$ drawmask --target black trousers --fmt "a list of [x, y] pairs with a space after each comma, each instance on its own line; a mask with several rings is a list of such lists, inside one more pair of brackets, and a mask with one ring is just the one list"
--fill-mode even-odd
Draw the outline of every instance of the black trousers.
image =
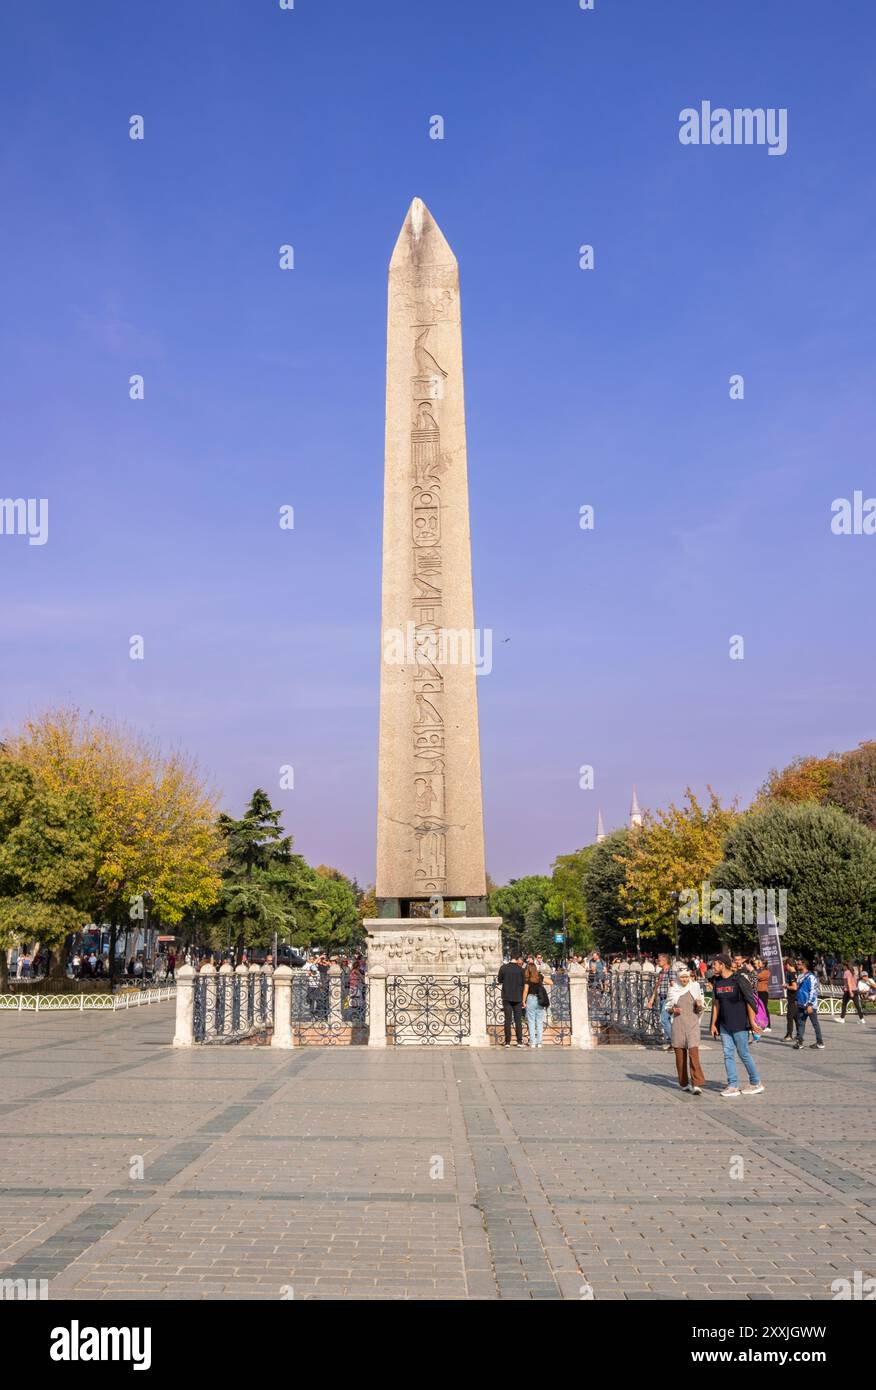
[[863, 1018], [863, 1010], [860, 996], [858, 992], [851, 993], [844, 989], [841, 1010], [841, 1017], [845, 1019], [847, 1008], [849, 1003], [853, 1003], [859, 1018]]
[[798, 1010], [796, 999], [789, 999], [787, 1002], [787, 1021], [786, 1038], [794, 1036], [796, 1032], [796, 1022]]
[[514, 1022], [516, 1040], [518, 1044], [522, 1045], [522, 1001], [503, 1001], [504, 1023], [504, 1042], [509, 1045], [511, 1038], [512, 1017]]

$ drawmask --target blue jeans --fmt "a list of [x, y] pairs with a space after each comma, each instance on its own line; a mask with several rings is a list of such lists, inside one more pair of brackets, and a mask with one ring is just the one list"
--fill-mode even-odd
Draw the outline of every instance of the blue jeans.
[[661, 1023], [664, 1035], [664, 1040], [667, 1044], [671, 1043], [671, 1019], [669, 1013], [669, 1007], [666, 999], [662, 1003], [658, 1002]]
[[760, 1085], [760, 1079], [754, 1062], [750, 1053], [747, 1029], [733, 1034], [720, 1025], [719, 1031], [723, 1049], [726, 1072], [729, 1086], [736, 1086], [738, 1081], [735, 1055], [737, 1052], [748, 1074], [751, 1085]]
[[526, 1004], [526, 1015], [530, 1046], [540, 1045], [542, 1041], [546, 1010], [539, 1006], [537, 996], [529, 993]]
[[820, 1024], [817, 1012], [817, 1006], [813, 1006], [813, 1012], [808, 1015], [805, 1008], [800, 1008], [798, 1012], [797, 1021], [797, 1031], [798, 1041], [802, 1044], [804, 1037], [806, 1022], [811, 1020], [817, 1043], [822, 1043], [823, 1041]]

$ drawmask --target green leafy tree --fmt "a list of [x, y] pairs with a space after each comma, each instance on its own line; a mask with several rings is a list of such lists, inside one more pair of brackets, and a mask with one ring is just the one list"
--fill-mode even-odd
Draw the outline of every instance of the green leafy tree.
[[[591, 845], [570, 853], [557, 856], [552, 866], [551, 883], [551, 892], [545, 906], [547, 919], [554, 934], [565, 926], [568, 952], [572, 954], [582, 954], [593, 949], [595, 942], [588, 920], [584, 896], [584, 883], [588, 866], [596, 847]], [[550, 951], [555, 952], [557, 948], [552, 938]]]
[[284, 834], [280, 821], [281, 812], [274, 809], [266, 792], [257, 788], [242, 818], [236, 820], [224, 813], [217, 819], [225, 850], [217, 905], [208, 920], [213, 943], [218, 946], [234, 943], [239, 954], [246, 947], [263, 947], [269, 945], [275, 932], [280, 940], [291, 940], [298, 925], [294, 904], [307, 877], [307, 867], [302, 857], [292, 854], [292, 839]]
[[[313, 934], [324, 950], [330, 951], [363, 947], [365, 942], [354, 884], [338, 870], [320, 866], [313, 872], [309, 905], [313, 918]], [[299, 935], [298, 944], [305, 944]]]
[[65, 941], [89, 921], [89, 903], [94, 892], [97, 862], [95, 821], [86, 797], [72, 790], [51, 790], [40, 787], [30, 769], [8, 758], [0, 757], [0, 990], [7, 984], [7, 950], [14, 945], [25, 945], [36, 939], [63, 964]]
[[629, 932], [623, 921], [628, 911], [620, 893], [626, 882], [626, 869], [632, 850], [632, 833], [627, 829], [620, 829], [608, 835], [599, 843], [593, 846], [586, 862], [582, 895], [588, 926], [599, 949], [603, 953], [620, 950]]
[[524, 939], [527, 928], [527, 914], [535, 903], [543, 911], [551, 892], [551, 880], [545, 876], [533, 875], [510, 881], [507, 885], [494, 890], [489, 897], [490, 910], [492, 914], [503, 918], [503, 939], [507, 947], [523, 947]]
[[[782, 943], [789, 951], [808, 953], [824, 951], [844, 958], [873, 952], [876, 921], [876, 835], [834, 806], [803, 803], [773, 805], [750, 811], [737, 822], [725, 840], [723, 861], [712, 874], [713, 886], [727, 890], [769, 888], [787, 891], [787, 921]], [[737, 944], [750, 944], [753, 928], [735, 924], [728, 932]]]
[[524, 928], [521, 938], [521, 947], [526, 955], [549, 954], [552, 943], [552, 929], [547, 917], [544, 903], [534, 899], [528, 907], [525, 915]]

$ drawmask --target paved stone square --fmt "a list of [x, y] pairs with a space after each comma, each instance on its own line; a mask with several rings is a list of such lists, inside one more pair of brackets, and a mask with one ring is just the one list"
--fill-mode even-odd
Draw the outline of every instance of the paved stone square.
[[876, 1025], [824, 1023], [827, 1050], [795, 1053], [774, 1034], [756, 1047], [767, 1090], [764, 1096], [725, 1101], [720, 1050], [712, 1043], [702, 1052], [709, 1088], [699, 1099], [676, 1089], [672, 1055], [639, 1048], [513, 1050], [449, 1048], [302, 1048], [286, 1053], [249, 1045], [172, 1050], [172, 1003], [126, 1014], [0, 1016], [0, 1278], [47, 1278], [51, 1297], [82, 1299], [529, 1299], [623, 1299], [827, 1299], [836, 1278], [876, 1275]]

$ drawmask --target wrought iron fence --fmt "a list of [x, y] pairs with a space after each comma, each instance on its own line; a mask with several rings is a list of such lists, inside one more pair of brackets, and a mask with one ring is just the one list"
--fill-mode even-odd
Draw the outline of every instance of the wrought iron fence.
[[[600, 1027], [612, 1027], [646, 1041], [663, 1041], [664, 1032], [661, 1014], [662, 1005], [657, 990], [657, 973], [630, 969], [607, 972], [600, 982], [590, 980], [588, 987], [588, 1002], [591, 1026]], [[705, 983], [701, 982], [704, 999], [704, 1016], [708, 1015], [711, 1005], [711, 996]]]
[[[565, 1045], [571, 1041], [571, 1006], [569, 977], [564, 973], [547, 980], [550, 1006], [545, 1019], [544, 1039], [549, 1043]], [[487, 980], [487, 1033], [492, 1040], [501, 1042], [504, 1038], [504, 1012], [501, 995], [501, 987], [496, 980]], [[523, 1013], [524, 1034], [528, 1042], [529, 1030], [526, 1009]]]
[[656, 994], [656, 975], [630, 970], [610, 971], [607, 988], [608, 997], [607, 1016], [604, 1021], [614, 1027], [646, 1040], [662, 1040], [663, 1034], [660, 1001]]
[[469, 978], [458, 976], [398, 976], [388, 977], [386, 983], [386, 1020], [387, 1040], [395, 1045], [414, 1044], [463, 1044], [471, 1033]]
[[367, 986], [363, 975], [354, 976], [352, 986], [350, 971], [321, 973], [318, 977], [297, 973], [292, 982], [291, 1000], [293, 1033], [296, 1045], [362, 1044], [367, 1042], [369, 1010]]
[[198, 973], [193, 982], [193, 1038], [196, 1043], [231, 1042], [266, 1029], [271, 1024], [273, 1007], [273, 983], [271, 975], [252, 972], [247, 975]]

